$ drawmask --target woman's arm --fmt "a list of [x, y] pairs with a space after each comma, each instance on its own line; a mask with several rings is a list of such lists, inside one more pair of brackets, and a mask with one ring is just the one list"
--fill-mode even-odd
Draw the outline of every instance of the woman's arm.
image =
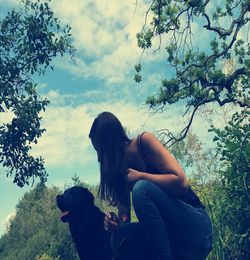
[[128, 190], [128, 199], [126, 205], [121, 205], [123, 204], [118, 203], [117, 207], [118, 209], [118, 218], [114, 212], [107, 212], [104, 219], [104, 229], [109, 232], [113, 232], [114, 231], [118, 228], [121, 223], [121, 222], [126, 223], [131, 221], [131, 211], [130, 194]]
[[144, 172], [140, 172], [133, 169], [128, 169], [128, 181], [133, 182], [143, 179], [151, 181], [155, 183], [169, 193], [175, 196], [181, 196], [187, 193], [189, 186], [188, 180], [184, 172], [179, 164], [175, 158], [171, 154], [159, 141], [153, 134], [147, 132], [143, 134], [141, 140], [142, 144], [144, 153], [146, 157], [152, 168], [156, 169], [160, 173], [153, 174]]

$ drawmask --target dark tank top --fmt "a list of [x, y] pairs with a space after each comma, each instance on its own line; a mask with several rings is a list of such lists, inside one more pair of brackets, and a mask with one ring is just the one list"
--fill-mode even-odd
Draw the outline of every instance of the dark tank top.
[[[192, 189], [190, 185], [189, 188], [189, 189], [186, 195], [182, 197], [180, 197], [176, 198], [194, 207], [199, 208], [205, 208], [205, 207], [201, 202], [199, 198]], [[144, 133], [143, 133], [137, 137], [137, 142], [139, 150], [140, 153], [143, 159], [146, 166], [146, 172], [154, 174], [155, 173], [159, 173], [159, 171], [151, 166], [145, 155], [142, 144], [141, 138]]]

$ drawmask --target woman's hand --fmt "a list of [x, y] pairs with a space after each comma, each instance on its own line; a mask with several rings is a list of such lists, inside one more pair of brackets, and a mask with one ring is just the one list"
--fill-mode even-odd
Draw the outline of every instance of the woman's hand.
[[114, 212], [107, 212], [104, 219], [104, 229], [109, 232], [113, 232], [114, 230], [118, 228], [119, 224], [118, 223], [118, 218]]
[[127, 171], [128, 175], [127, 173], [127, 178], [129, 185], [133, 186], [137, 181], [141, 179], [142, 175], [142, 173], [134, 169], [130, 168], [128, 168]]

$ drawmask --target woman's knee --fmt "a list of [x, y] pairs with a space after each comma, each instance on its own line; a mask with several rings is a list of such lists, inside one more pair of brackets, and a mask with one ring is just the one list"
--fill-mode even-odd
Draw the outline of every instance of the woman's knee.
[[175, 198], [171, 196], [165, 192], [158, 186], [152, 182], [147, 180], [140, 180], [135, 183], [132, 190], [132, 199], [134, 207], [134, 208], [139, 207], [143, 207], [144, 203], [152, 202], [153, 204], [166, 208], [168, 204], [169, 205], [172, 205], [178, 203]]
[[148, 196], [149, 192], [154, 184], [151, 182], [147, 180], [138, 180], [134, 185], [132, 191], [132, 196], [133, 204], [136, 204], [138, 200], [139, 201], [146, 199]]
[[145, 193], [145, 191], [147, 188], [147, 187], [151, 185], [151, 182], [146, 180], [140, 180], [136, 182], [133, 187], [132, 192], [132, 196], [136, 196], [140, 195], [139, 196]]

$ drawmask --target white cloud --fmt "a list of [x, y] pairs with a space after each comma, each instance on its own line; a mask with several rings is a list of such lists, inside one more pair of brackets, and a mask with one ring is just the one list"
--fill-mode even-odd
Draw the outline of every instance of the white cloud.
[[[65, 59], [59, 61], [57, 65], [69, 70], [80, 76], [88, 77], [89, 76], [103, 79], [110, 83], [116, 82], [121, 82], [125, 79], [128, 72], [137, 62], [140, 56], [142, 50], [137, 47], [136, 33], [140, 31], [144, 22], [145, 13], [150, 4], [143, 1], [138, 1], [137, 6], [134, 0], [127, 1], [119, 0], [116, 1], [112, 0], [101, 1], [103, 0], [82, 1], [74, 0], [52, 0], [51, 5], [56, 17], [65, 24], [69, 24], [72, 28], [72, 33], [73, 43], [77, 50], [77, 66], [70, 63], [65, 63]], [[18, 1], [11, 0], [15, 3]]]
[[[168, 129], [177, 133], [185, 126], [187, 119], [181, 118], [185, 108], [176, 106], [169, 107], [162, 113], [157, 113], [153, 115], [151, 110], [145, 105], [122, 101], [116, 101], [112, 100], [98, 103], [87, 103], [71, 106], [63, 104], [65, 97], [58, 92], [54, 92], [50, 91], [48, 96], [55, 97], [54, 103], [57, 99], [61, 106], [49, 106], [43, 115], [42, 126], [47, 129], [43, 136], [39, 139], [39, 143], [33, 147], [33, 155], [42, 155], [45, 159], [46, 166], [58, 166], [56, 165], [67, 166], [78, 164], [85, 165], [96, 160], [96, 155], [93, 150], [91, 143], [88, 136], [91, 125], [95, 117], [100, 113], [104, 111], [109, 111], [115, 114], [126, 128], [135, 136], [141, 132], [145, 131], [149, 131], [153, 132], [160, 129]], [[206, 135], [207, 130], [203, 118], [197, 117], [194, 122], [194, 128], [202, 135]], [[73, 94], [71, 98], [76, 99]]]
[[111, 0], [103, 1], [98, 0], [90, 1], [74, 1], [61, 0], [52, 2], [52, 6], [57, 16], [65, 23], [69, 24], [72, 28], [72, 34], [75, 46], [78, 50], [77, 55], [77, 67], [67, 62], [61, 62], [57, 65], [68, 69], [76, 75], [87, 77], [95, 77], [106, 80], [109, 83], [116, 83], [124, 81], [128, 72], [132, 69], [139, 59], [142, 50], [138, 48], [137, 43], [136, 35], [141, 29], [144, 22], [145, 13], [149, 5], [142, 1], [139, 1], [136, 9], [135, 1], [115, 1]]
[[7, 214], [1, 222], [1, 230], [3, 230], [3, 231], [7, 229], [9, 227], [10, 221], [16, 216], [16, 212], [15, 210]]
[[134, 1], [115, 1], [111, 0], [103, 1], [96, 0], [92, 1], [79, 1], [75, 0], [71, 1], [63, 0], [59, 1], [53, 1], [52, 6], [58, 16], [61, 17], [64, 22], [70, 24], [72, 27], [73, 36], [78, 49], [83, 51], [88, 56], [101, 56], [117, 47], [118, 43], [123, 41], [125, 35], [123, 32], [126, 24], [132, 21], [133, 22]]
[[[90, 119], [87, 113], [88, 108], [85, 106], [72, 107], [63, 106], [59, 107], [49, 107], [43, 115], [43, 125], [47, 130], [44, 134], [39, 140], [39, 143], [33, 147], [33, 151], [32, 154], [36, 156], [41, 154], [45, 159], [46, 165], [71, 165], [76, 162], [83, 163], [89, 160], [89, 153], [87, 152], [90, 146], [90, 143], [88, 139], [88, 133], [87, 133], [90, 123]], [[85, 152], [84, 157], [83, 152]]]
[[[95, 104], [93, 103], [80, 105], [75, 107], [68, 106], [60, 107], [49, 107], [43, 115], [43, 119], [42, 124], [47, 130], [39, 140], [38, 144], [33, 147], [33, 155], [42, 155], [45, 159], [46, 165], [73, 165], [75, 162], [84, 164], [95, 159], [94, 153], [89, 152], [92, 148], [88, 135], [91, 125], [95, 117], [102, 111], [110, 111], [116, 114], [128, 129], [134, 132], [138, 132], [145, 128], [144, 123], [148, 113], [144, 107], [128, 103], [119, 102], [115, 103], [105, 103]], [[147, 125], [152, 129], [152, 123], [149, 119]]]

